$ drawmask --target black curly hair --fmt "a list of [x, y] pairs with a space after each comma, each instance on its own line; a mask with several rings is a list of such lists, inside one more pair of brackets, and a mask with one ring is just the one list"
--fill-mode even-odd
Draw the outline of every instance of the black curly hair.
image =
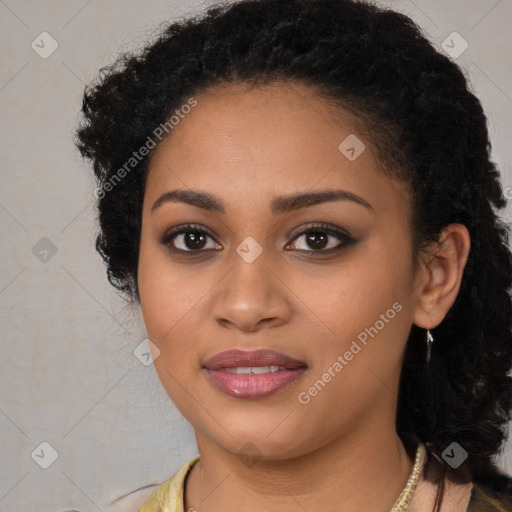
[[[95, 245], [107, 265], [109, 281], [132, 303], [138, 303], [137, 272], [141, 225], [141, 209], [148, 166], [152, 150], [127, 171], [126, 162], [152, 138], [155, 128], [168, 122], [169, 116], [201, 91], [218, 84], [241, 82], [256, 86], [294, 82], [307, 85], [357, 119], [387, 171], [410, 185], [413, 197], [414, 258], [428, 244], [437, 240], [443, 228], [452, 223], [463, 223], [470, 232], [471, 248], [458, 297], [441, 324], [432, 331], [435, 339], [428, 373], [425, 369], [424, 330], [412, 326], [403, 363], [397, 414], [397, 433], [413, 436], [427, 444], [430, 455], [426, 478], [439, 481], [441, 473], [458, 482], [476, 481], [511, 492], [512, 481], [497, 468], [495, 458], [506, 438], [512, 405], [512, 381], [508, 374], [512, 366], [512, 259], [508, 244], [508, 226], [496, 213], [506, 205], [496, 165], [490, 160], [491, 148], [483, 106], [471, 91], [462, 70], [446, 56], [436, 50], [413, 21], [400, 13], [358, 0], [243, 0], [230, 4], [217, 4], [199, 15], [171, 23], [140, 52], [121, 55], [113, 65], [102, 69], [97, 80], [84, 90], [82, 122], [77, 130], [76, 144], [83, 156], [91, 160], [99, 186], [97, 195], [100, 229]], [[467, 460], [455, 470], [445, 463], [441, 454], [454, 441], [468, 452]], [[114, 179], [124, 165], [123, 179]]]

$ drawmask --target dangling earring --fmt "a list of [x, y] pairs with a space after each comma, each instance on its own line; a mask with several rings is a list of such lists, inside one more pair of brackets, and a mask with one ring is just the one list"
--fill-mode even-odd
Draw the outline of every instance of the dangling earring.
[[427, 355], [426, 359], [427, 365], [430, 361], [431, 357], [432, 344], [433, 346], [434, 339], [430, 331], [430, 330], [427, 329], [426, 337], [427, 347]]

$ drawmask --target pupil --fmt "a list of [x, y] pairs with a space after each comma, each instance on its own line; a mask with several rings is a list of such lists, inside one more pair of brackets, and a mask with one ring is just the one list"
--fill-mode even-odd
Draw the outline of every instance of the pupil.
[[[325, 235], [320, 232], [313, 232], [315, 233], [310, 233], [308, 236], [309, 241], [313, 241], [313, 248], [321, 249], [321, 248], [325, 247], [326, 238]], [[321, 241], [319, 245], [318, 244], [318, 238], [323, 238], [323, 244]]]
[[[204, 242], [204, 236], [195, 232], [189, 232], [187, 237], [186, 238], [186, 243], [188, 248], [197, 249], [198, 247], [198, 240], [203, 239], [203, 244]], [[192, 247], [190, 247], [188, 243], [190, 240], [192, 243]]]

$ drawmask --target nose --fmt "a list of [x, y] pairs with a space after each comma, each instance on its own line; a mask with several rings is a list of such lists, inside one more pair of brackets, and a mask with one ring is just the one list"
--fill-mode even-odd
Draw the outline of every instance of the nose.
[[276, 327], [289, 321], [292, 310], [289, 296], [290, 292], [284, 281], [274, 260], [269, 259], [264, 251], [253, 261], [247, 260], [235, 253], [232, 259], [233, 263], [231, 268], [216, 288], [216, 292], [214, 296], [213, 313], [214, 318], [222, 327], [237, 329], [244, 331], [256, 331], [265, 326], [270, 327]]

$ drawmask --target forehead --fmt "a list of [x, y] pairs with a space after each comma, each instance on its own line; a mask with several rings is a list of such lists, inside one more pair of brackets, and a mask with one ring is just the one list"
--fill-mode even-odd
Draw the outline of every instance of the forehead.
[[209, 190], [219, 196], [236, 199], [247, 204], [260, 200], [268, 203], [272, 195], [340, 186], [359, 195], [367, 195], [379, 203], [385, 191], [407, 197], [401, 187], [379, 171], [380, 164], [371, 143], [359, 130], [351, 117], [304, 85], [295, 84], [255, 87], [239, 83], [219, 85], [196, 95], [197, 104], [158, 146], [151, 161], [145, 194], [155, 198], [156, 194], [172, 188]]

